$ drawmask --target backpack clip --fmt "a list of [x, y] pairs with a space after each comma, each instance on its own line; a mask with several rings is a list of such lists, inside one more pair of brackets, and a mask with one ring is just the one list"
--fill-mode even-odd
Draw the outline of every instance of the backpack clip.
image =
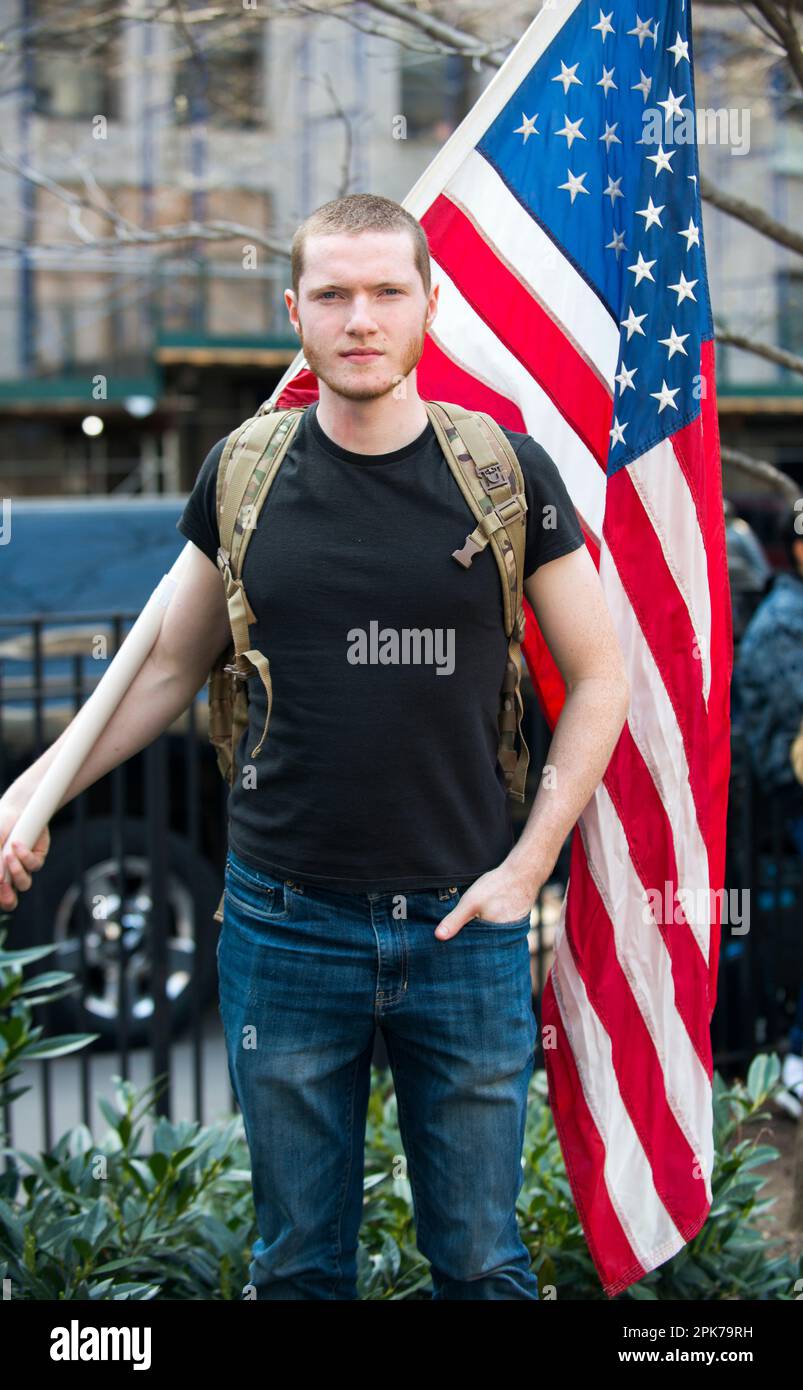
[[235, 664], [227, 664], [223, 666], [224, 672], [231, 674], [233, 677], [245, 680], [249, 679], [252, 673], [251, 671], [244, 671]]
[[470, 566], [476, 554], [485, 548], [494, 532], [514, 521], [520, 519], [524, 521], [527, 509], [526, 499], [518, 493], [498, 503], [482, 517], [474, 531], [467, 537], [462, 547], [452, 552], [453, 557], [466, 569]]
[[508, 480], [500, 462], [496, 462], [492, 464], [481, 466], [476, 466], [476, 471], [487, 491], [487, 490], [507, 484]]

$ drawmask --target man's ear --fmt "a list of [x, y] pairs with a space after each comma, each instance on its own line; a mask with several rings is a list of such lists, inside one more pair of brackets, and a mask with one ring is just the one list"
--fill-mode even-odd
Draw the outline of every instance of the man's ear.
[[432, 287], [430, 297], [428, 303], [427, 326], [433, 321], [437, 313], [438, 303], [438, 298], [440, 285], [438, 283]]

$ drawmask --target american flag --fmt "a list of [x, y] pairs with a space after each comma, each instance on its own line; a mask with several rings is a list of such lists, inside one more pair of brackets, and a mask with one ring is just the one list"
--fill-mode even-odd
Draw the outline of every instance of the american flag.
[[[729, 703], [732, 645], [715, 388], [713, 328], [708, 294], [695, 138], [691, 13], [685, 0], [611, 0], [610, 12], [580, 0], [555, 0], [541, 10], [476, 103], [403, 202], [425, 227], [441, 298], [417, 373], [420, 395], [488, 411], [501, 425], [533, 435], [556, 461], [572, 497], [624, 651], [632, 693], [628, 718], [602, 781], [578, 820], [552, 964], [543, 994], [541, 1028], [551, 1108], [580, 1220], [604, 1291], [612, 1298], [672, 1256], [701, 1229], [710, 1207], [713, 1158], [711, 1018], [715, 1002], [730, 754]], [[553, 729], [566, 696], [562, 679], [528, 604], [523, 651], [541, 707]], [[299, 355], [273, 395], [280, 406], [313, 400], [317, 381]]]

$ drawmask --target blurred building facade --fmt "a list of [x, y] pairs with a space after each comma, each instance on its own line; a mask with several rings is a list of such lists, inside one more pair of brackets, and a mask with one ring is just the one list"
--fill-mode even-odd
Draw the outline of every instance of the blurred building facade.
[[[493, 75], [491, 68], [463, 56], [433, 52], [429, 38], [409, 31], [371, 10], [387, 37], [365, 32], [368, 7], [350, 7], [351, 24], [335, 17], [288, 14], [267, 18], [254, 3], [209, 21], [209, 11], [185, 7], [185, 24], [140, 18], [136, 0], [123, 17], [96, 4], [64, 6], [53, 0], [0, 0], [6, 41], [0, 53], [0, 218], [0, 390], [2, 487], [13, 495], [186, 490], [210, 446], [266, 398], [297, 350], [283, 300], [290, 262], [253, 241], [249, 231], [288, 247], [294, 228], [314, 207], [343, 191], [373, 190], [401, 200]], [[779, 64], [761, 75], [767, 93], [757, 98], [755, 66], [734, 62], [733, 36], [720, 37], [721, 15], [695, 10], [696, 106], [750, 107], [750, 152], [735, 156], [729, 142], [701, 146], [702, 168], [715, 184], [755, 202], [792, 227], [803, 225], [803, 103], [778, 76]], [[803, 353], [803, 262], [706, 203], [703, 214], [714, 315], [728, 327]], [[803, 377], [730, 347], [718, 349], [722, 439], [802, 477]], [[164, 241], [160, 228], [233, 221], [244, 230], [235, 238]], [[513, 36], [533, 17], [531, 5], [504, 15]], [[88, 437], [81, 423], [95, 413], [104, 421], [100, 435]], [[137, 233], [128, 246], [118, 233], [127, 226]]]
[[[86, 8], [98, 21], [98, 47], [93, 46], [91, 26], [75, 31], [80, 5], [71, 11], [48, 0], [2, 1], [0, 9], [21, 51], [1, 62], [0, 137], [13, 162], [0, 167], [4, 251], [0, 252], [0, 401], [5, 489], [24, 494], [124, 490], [182, 490], [189, 487], [207, 449], [267, 397], [298, 348], [283, 299], [290, 263], [250, 239], [252, 230], [288, 247], [295, 227], [309, 211], [342, 191], [373, 190], [401, 199], [472, 104], [487, 79], [465, 58], [411, 50], [333, 19], [270, 19], [235, 7], [232, 19], [192, 26], [193, 56], [175, 24], [103, 18], [103, 9]], [[129, 224], [148, 233], [183, 223], [213, 224], [219, 220], [241, 225], [242, 237], [125, 246], [115, 228]], [[113, 205], [117, 223], [68, 201], [84, 195]], [[86, 437], [81, 420], [95, 412], [105, 421], [101, 436]], [[76, 237], [98, 239], [100, 245], [75, 245]]]

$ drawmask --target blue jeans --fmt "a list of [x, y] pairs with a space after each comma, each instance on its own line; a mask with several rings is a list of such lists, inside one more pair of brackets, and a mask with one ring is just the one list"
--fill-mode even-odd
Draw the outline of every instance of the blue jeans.
[[335, 891], [258, 872], [230, 852], [226, 861], [224, 915], [217, 951], [221, 1010], [231, 1085], [242, 1112], [249, 1149], [258, 1232], [248, 1273], [258, 1299], [357, 1299], [357, 1239], [362, 1215], [366, 1116], [376, 1026], [381, 1028], [390, 1062], [412, 1195], [418, 1249], [430, 1263], [434, 1299], [538, 1299], [537, 1283], [516, 1219], [527, 1101], [536, 1041], [527, 935], [530, 915], [508, 924], [472, 918], [451, 941], [437, 939], [433, 931], [470, 884], [407, 893]]

